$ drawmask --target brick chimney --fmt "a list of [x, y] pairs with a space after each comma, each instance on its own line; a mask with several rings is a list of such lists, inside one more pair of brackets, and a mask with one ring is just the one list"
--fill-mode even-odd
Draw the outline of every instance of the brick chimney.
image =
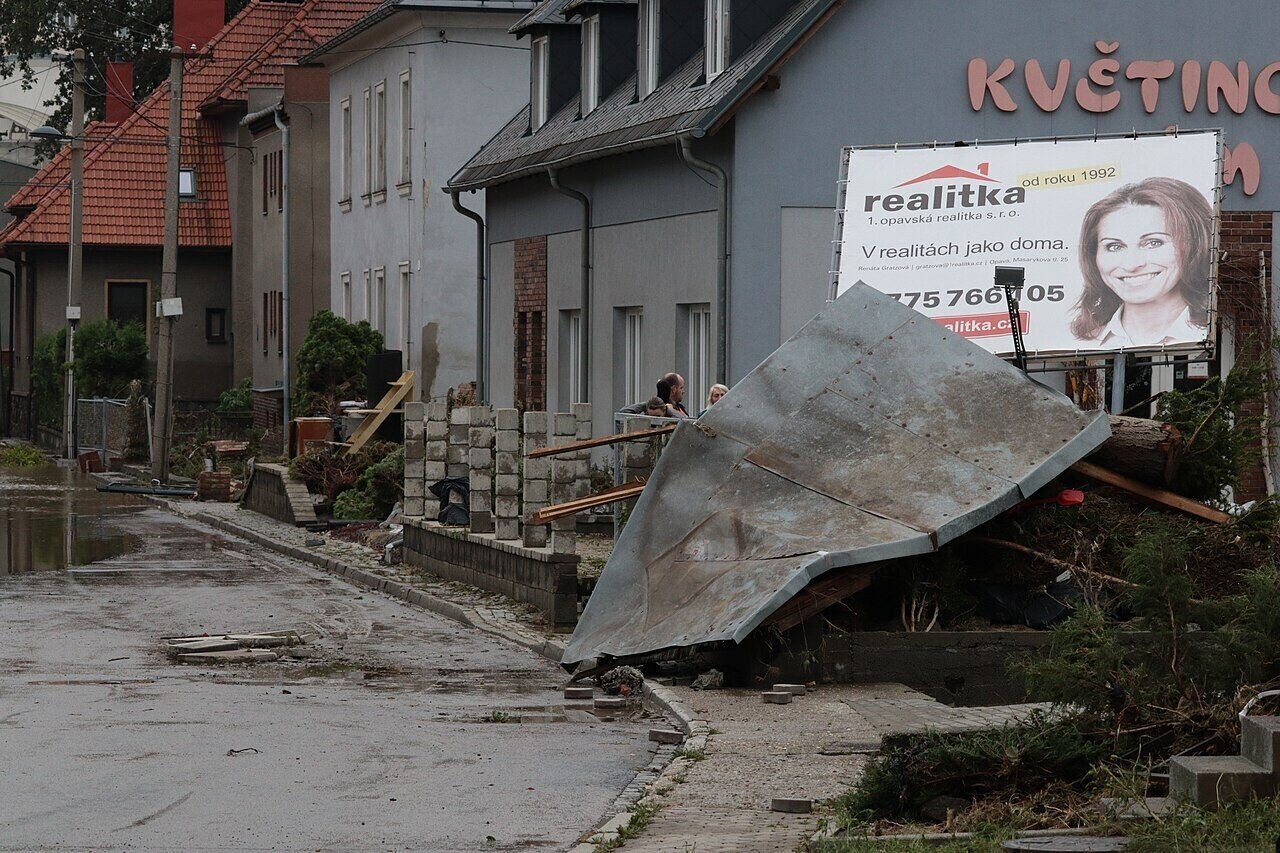
[[133, 86], [134, 78], [134, 70], [132, 62], [112, 61], [107, 63], [105, 74], [106, 95], [105, 106], [105, 121], [109, 123], [120, 123], [126, 120], [134, 110]]
[[173, 19], [174, 46], [189, 52], [201, 50], [215, 34], [221, 30], [225, 23], [225, 0], [174, 0]]

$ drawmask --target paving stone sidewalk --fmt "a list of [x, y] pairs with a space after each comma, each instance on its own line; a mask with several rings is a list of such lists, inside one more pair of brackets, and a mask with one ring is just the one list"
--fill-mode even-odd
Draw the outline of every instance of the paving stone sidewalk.
[[692, 763], [681, 782], [658, 788], [653, 800], [661, 806], [647, 829], [624, 849], [638, 853], [737, 851], [788, 851], [803, 846], [818, 829], [819, 816], [782, 814], [769, 811], [772, 797], [827, 800], [848, 790], [885, 734], [936, 729], [955, 731], [988, 728], [1025, 716], [1038, 705], [1021, 705], [984, 708], [951, 708], [900, 684], [823, 685], [785, 705], [763, 704], [758, 690], [695, 691], [689, 688], [670, 688], [680, 701], [712, 726], [703, 760]]

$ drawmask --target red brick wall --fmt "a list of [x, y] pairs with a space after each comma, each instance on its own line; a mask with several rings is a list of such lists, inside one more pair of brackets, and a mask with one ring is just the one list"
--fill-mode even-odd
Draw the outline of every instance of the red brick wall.
[[514, 255], [514, 330], [515, 402], [517, 407], [528, 410], [546, 410], [546, 396], [547, 236], [521, 238], [516, 241]]
[[[1258, 347], [1266, 345], [1270, 327], [1261, 293], [1260, 276], [1260, 251], [1265, 260], [1268, 279], [1272, 274], [1272, 212], [1235, 212], [1223, 211], [1221, 226], [1221, 248], [1225, 255], [1220, 261], [1218, 270], [1219, 288], [1218, 310], [1222, 316], [1232, 318], [1234, 322], [1238, 360], [1257, 356]], [[1258, 463], [1242, 477], [1237, 497], [1240, 502], [1265, 496], [1266, 490], [1262, 466]], [[1250, 415], [1261, 415], [1263, 402], [1259, 400], [1248, 405]]]

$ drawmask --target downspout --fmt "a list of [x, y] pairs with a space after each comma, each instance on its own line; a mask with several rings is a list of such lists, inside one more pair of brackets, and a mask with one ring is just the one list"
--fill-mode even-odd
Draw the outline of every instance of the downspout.
[[281, 327], [283, 358], [282, 373], [283, 395], [282, 423], [286, 443], [288, 439], [291, 419], [291, 370], [290, 327], [291, 323], [290, 304], [290, 199], [289, 191], [290, 179], [290, 133], [288, 125], [281, 119], [282, 105], [278, 103], [272, 113], [276, 126], [282, 133], [281, 191], [283, 198], [281, 224], [282, 236], [281, 261]]
[[3, 407], [2, 419], [4, 436], [11, 436], [11, 401], [16, 354], [14, 342], [16, 295], [16, 281], [14, 272], [7, 269], [0, 268], [0, 273], [8, 278], [9, 299], [7, 340], [9, 352], [9, 367], [0, 378], [2, 382], [0, 389], [0, 397]]
[[476, 223], [477, 232], [476, 287], [477, 326], [476, 347], [476, 396], [478, 404], [488, 401], [488, 329], [485, 226], [484, 218], [478, 213], [462, 206], [458, 190], [449, 190], [454, 209]]
[[578, 398], [578, 402], [589, 402], [590, 375], [589, 366], [590, 349], [591, 287], [591, 242], [592, 210], [591, 201], [584, 193], [564, 186], [559, 182], [557, 169], [548, 168], [547, 172], [552, 188], [558, 192], [579, 202], [582, 208], [582, 218], [580, 242], [581, 252], [580, 312], [579, 355], [580, 364]]
[[678, 140], [680, 158], [686, 165], [711, 174], [715, 178], [717, 186], [717, 309], [716, 374], [718, 383], [727, 384], [727, 325], [729, 302], [729, 252], [728, 245], [729, 187], [726, 173], [719, 165], [697, 158], [692, 151], [692, 136], [683, 134]]

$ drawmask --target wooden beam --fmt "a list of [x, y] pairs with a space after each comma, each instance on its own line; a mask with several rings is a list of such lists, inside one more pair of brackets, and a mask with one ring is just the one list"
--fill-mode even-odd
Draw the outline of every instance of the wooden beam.
[[373, 436], [384, 421], [408, 395], [412, 390], [414, 382], [414, 371], [404, 371], [398, 380], [393, 382], [373, 412], [367, 416], [353, 432], [346, 447], [346, 454], [353, 454], [359, 451]]
[[878, 565], [861, 565], [833, 572], [815, 579], [799, 593], [768, 617], [762, 624], [783, 632], [798, 625], [835, 604], [869, 586]]
[[1071, 466], [1071, 470], [1097, 481], [1125, 491], [1145, 501], [1195, 517], [1219, 524], [1227, 524], [1233, 520], [1232, 516], [1198, 502], [1166, 490], [1154, 487], [1090, 462], [1080, 461]]
[[647, 439], [672, 433], [676, 429], [676, 424], [669, 424], [663, 426], [634, 432], [610, 435], [548, 447], [538, 449], [527, 454], [526, 458], [534, 459], [574, 452], [628, 441]]
[[607, 505], [636, 497], [642, 492], [646, 482], [646, 478], [639, 478], [627, 483], [581, 498], [543, 508], [529, 517], [529, 524], [543, 524], [556, 519], [575, 514], [595, 507]]

